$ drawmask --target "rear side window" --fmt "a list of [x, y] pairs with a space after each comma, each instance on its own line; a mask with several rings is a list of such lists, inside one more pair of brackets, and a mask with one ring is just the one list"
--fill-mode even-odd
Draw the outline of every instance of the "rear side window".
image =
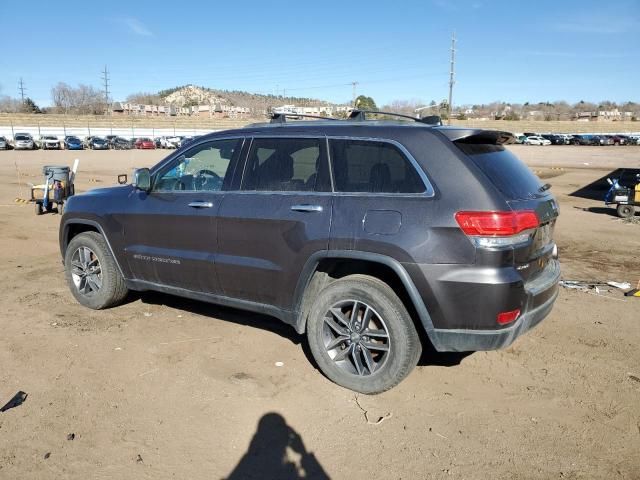
[[312, 138], [255, 138], [252, 143], [243, 177], [242, 190], [259, 191], [329, 191], [328, 172], [324, 143], [324, 139]]
[[500, 191], [509, 199], [524, 199], [542, 196], [540, 189], [542, 185], [540, 181], [521, 160], [502, 145], [480, 144], [470, 144], [456, 142], [457, 146], [471, 158], [474, 162]]
[[366, 140], [332, 139], [330, 143], [330, 155], [332, 167], [334, 173], [335, 187], [337, 192], [390, 193], [425, 193], [425, 185], [413, 165], [398, 147], [390, 143]]

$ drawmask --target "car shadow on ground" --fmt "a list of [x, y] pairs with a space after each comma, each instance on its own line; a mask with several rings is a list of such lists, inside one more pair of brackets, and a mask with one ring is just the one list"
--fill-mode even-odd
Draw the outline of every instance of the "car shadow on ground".
[[143, 304], [160, 305], [165, 305], [171, 308], [215, 319], [269, 331], [289, 340], [299, 346], [303, 337], [296, 332], [294, 328], [273, 317], [217, 305], [205, 302], [185, 298], [159, 292], [146, 291], [144, 292], [130, 292], [127, 303], [131, 303], [140, 300]]
[[617, 217], [617, 214], [615, 208], [607, 207], [589, 207], [585, 208], [581, 207], [575, 207], [573, 208], [587, 212], [599, 214], [603, 214], [608, 215], [613, 217]]
[[423, 347], [422, 353], [417, 365], [423, 367], [428, 366], [451, 367], [459, 365], [463, 359], [474, 353], [475, 352], [438, 352], [424, 335], [422, 339]]
[[[127, 303], [132, 303], [138, 300], [145, 304], [156, 305], [165, 305], [172, 308], [215, 319], [264, 330], [271, 332], [291, 341], [294, 345], [300, 345], [307, 359], [313, 367], [320, 371], [314, 359], [305, 336], [297, 333], [293, 327], [274, 317], [190, 299], [154, 291], [136, 292], [131, 291], [127, 299]], [[459, 365], [463, 359], [474, 352], [439, 352], [435, 350], [427, 336], [421, 331], [420, 335], [423, 346], [423, 350], [417, 366], [433, 366], [450, 367]]]
[[267, 413], [261, 418], [247, 451], [233, 470], [225, 479], [230, 480], [261, 479], [278, 479], [283, 480], [306, 479], [315, 479], [322, 480], [330, 478], [312, 452], [308, 452], [300, 435], [286, 423], [285, 419], [279, 413]]

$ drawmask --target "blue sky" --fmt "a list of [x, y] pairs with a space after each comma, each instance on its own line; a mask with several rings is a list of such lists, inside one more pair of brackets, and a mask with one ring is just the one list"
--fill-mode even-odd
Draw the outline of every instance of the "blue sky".
[[[28, 4], [29, 22], [5, 21], [0, 32], [0, 95], [18, 96], [17, 83], [22, 76], [29, 95], [40, 105], [50, 105], [50, 88], [60, 80], [73, 85], [84, 83], [101, 88], [100, 71], [108, 64], [113, 99], [120, 100], [131, 92], [153, 91], [189, 83], [219, 88], [258, 92], [317, 97], [336, 102], [351, 100], [351, 81], [359, 81], [357, 92], [372, 96], [379, 105], [398, 99], [441, 100], [447, 97], [450, 37], [454, 29], [458, 39], [454, 104], [483, 103], [501, 99], [510, 102], [568, 100], [640, 101], [640, 0], [598, 1], [583, 0], [518, 2], [497, 0], [349, 1], [293, 1], [127, 2], [116, 0], [104, 3], [31, 1], [17, 8], [24, 13]], [[7, 3], [2, 8], [2, 16], [8, 20], [12, 6]]]

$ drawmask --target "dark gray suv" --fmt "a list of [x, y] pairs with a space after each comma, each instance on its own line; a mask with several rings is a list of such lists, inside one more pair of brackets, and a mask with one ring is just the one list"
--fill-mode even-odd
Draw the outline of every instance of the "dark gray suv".
[[509, 133], [463, 128], [434, 126], [419, 122], [362, 120], [277, 122], [206, 135], [180, 149], [150, 169], [137, 169], [134, 184], [93, 190], [68, 199], [60, 229], [60, 243], [70, 289], [79, 303], [97, 310], [122, 303], [128, 290], [154, 290], [271, 315], [293, 326], [301, 334], [306, 332], [311, 352], [323, 374], [340, 385], [363, 393], [378, 393], [397, 385], [416, 365], [425, 341], [440, 351], [490, 350], [505, 347], [548, 315], [557, 296], [560, 272], [553, 232], [559, 208], [546, 186], [503, 145], [513, 140]]

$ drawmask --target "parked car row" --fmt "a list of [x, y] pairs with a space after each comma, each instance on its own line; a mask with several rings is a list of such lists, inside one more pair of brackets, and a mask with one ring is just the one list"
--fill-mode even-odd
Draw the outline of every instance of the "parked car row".
[[[57, 136], [48, 134], [41, 135], [35, 140], [30, 133], [16, 133], [12, 140], [0, 135], [0, 150], [17, 149], [17, 150], [54, 149], [82, 150], [86, 149], [97, 150], [120, 149], [174, 149], [179, 148], [199, 137], [197, 136], [162, 136], [153, 138], [147, 137], [136, 137], [129, 139], [115, 135], [99, 136], [88, 136], [83, 139], [72, 135], [65, 136], [61, 142]], [[619, 134], [540, 134], [533, 132], [515, 133], [516, 143], [520, 144], [546, 146], [551, 145], [589, 145], [593, 146], [624, 145], [640, 145], [640, 135], [636, 134], [629, 135]]]
[[192, 140], [198, 136], [162, 136], [154, 138], [154, 143], [156, 148], [163, 148], [172, 149], [179, 148]]
[[526, 132], [522, 134], [516, 134], [516, 139], [517, 143], [531, 145], [592, 145], [596, 146], [617, 145], [636, 145], [640, 144], [640, 135], [604, 134], [599, 135], [589, 134], [539, 134], [531, 132]]
[[12, 140], [0, 135], [0, 149], [34, 150], [39, 149], [47, 150], [52, 149], [82, 150], [86, 149], [97, 150], [122, 149], [133, 149], [178, 148], [196, 138], [184, 136], [160, 137], [153, 139], [146, 137], [139, 137], [128, 139], [115, 135], [108, 135], [104, 137], [96, 136], [87, 136], [82, 139], [77, 136], [71, 135], [66, 136], [60, 141], [56, 135], [42, 135], [35, 139], [28, 133], [16, 133]]

